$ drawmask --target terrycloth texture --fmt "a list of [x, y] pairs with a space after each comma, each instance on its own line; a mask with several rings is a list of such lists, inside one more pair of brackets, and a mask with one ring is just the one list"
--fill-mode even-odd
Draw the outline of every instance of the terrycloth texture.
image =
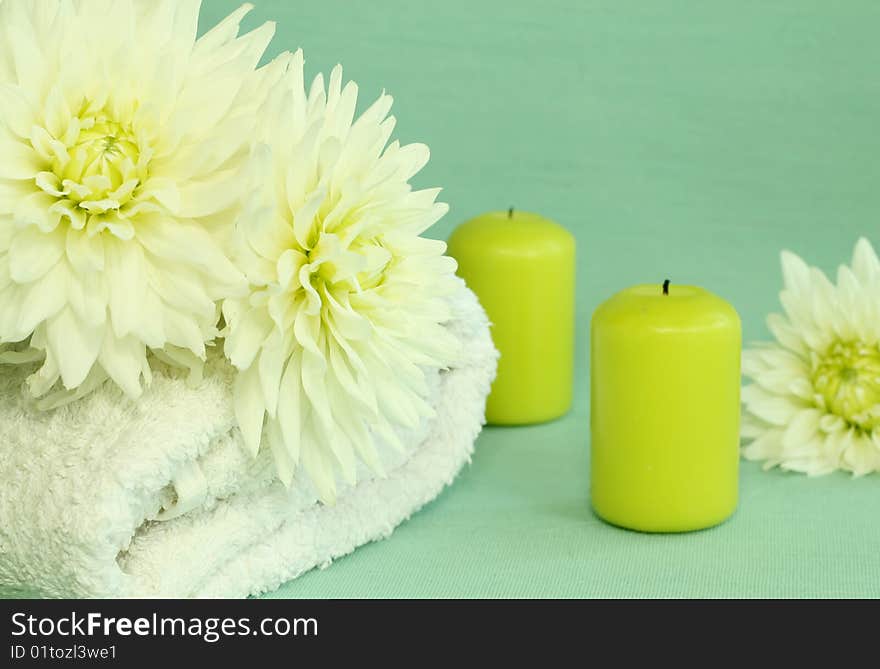
[[274, 479], [273, 464], [265, 450], [253, 461], [244, 453], [232, 412], [229, 367], [219, 359], [212, 364], [204, 384], [193, 390], [173, 375], [157, 374], [147, 394], [135, 405], [109, 386], [79, 402], [45, 414], [30, 409], [20, 390], [21, 371], [0, 366], [0, 593], [9, 596], [86, 597], [241, 597], [270, 590], [314, 567], [321, 566], [367, 542], [384, 537], [450, 483], [470, 456], [484, 419], [484, 409], [497, 358], [484, 313], [473, 294], [463, 286], [453, 299], [455, 318], [449, 325], [465, 342], [463, 359], [455, 368], [434, 377], [436, 417], [402, 436], [411, 447], [403, 453], [379, 446], [387, 476], [378, 478], [362, 467], [356, 487], [342, 486], [335, 506], [322, 505], [309, 484], [297, 480], [289, 491]]

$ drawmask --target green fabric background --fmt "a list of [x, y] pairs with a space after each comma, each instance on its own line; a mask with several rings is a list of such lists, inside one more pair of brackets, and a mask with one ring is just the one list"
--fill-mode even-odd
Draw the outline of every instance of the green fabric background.
[[[589, 316], [600, 301], [629, 284], [663, 280], [699, 284], [729, 299], [742, 315], [745, 341], [767, 337], [764, 316], [778, 307], [780, 248], [790, 248], [829, 272], [849, 257], [858, 235], [879, 243], [880, 61], [880, 3], [868, 1], [587, 1], [383, 0], [375, 2], [257, 0], [248, 27], [271, 18], [279, 23], [271, 51], [304, 47], [308, 78], [342, 61], [346, 75], [360, 83], [361, 108], [385, 88], [395, 96], [399, 139], [429, 143], [433, 160], [416, 181], [421, 186], [442, 185], [452, 211], [432, 233], [442, 238], [469, 216], [510, 205], [543, 213], [573, 230], [579, 244], [575, 409], [564, 419], [543, 426], [484, 430], [473, 461], [453, 487], [396, 531], [391, 540], [365, 546], [324, 571], [316, 570], [280, 588], [272, 597], [880, 596], [880, 475], [853, 480], [843, 473], [813, 480], [743, 462], [740, 510], [719, 528], [686, 535], [649, 536], [603, 525], [588, 509], [588, 333]], [[203, 23], [213, 23], [237, 5], [239, 0], [205, 0]]]

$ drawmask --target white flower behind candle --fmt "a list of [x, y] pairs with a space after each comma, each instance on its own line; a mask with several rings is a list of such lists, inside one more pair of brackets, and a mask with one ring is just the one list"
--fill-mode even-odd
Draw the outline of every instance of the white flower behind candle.
[[765, 468], [776, 467], [818, 476], [839, 469], [861, 475], [880, 470], [880, 263], [869, 241], [861, 238], [856, 245], [851, 266], [840, 266], [836, 286], [819, 269], [808, 267], [802, 259], [790, 252], [782, 252], [784, 288], [779, 297], [786, 314], [773, 314], [766, 321], [777, 342], [754, 346], [743, 353], [743, 372], [753, 380], [741, 392], [745, 408], [742, 432], [749, 442], [744, 449], [745, 458], [765, 461]]

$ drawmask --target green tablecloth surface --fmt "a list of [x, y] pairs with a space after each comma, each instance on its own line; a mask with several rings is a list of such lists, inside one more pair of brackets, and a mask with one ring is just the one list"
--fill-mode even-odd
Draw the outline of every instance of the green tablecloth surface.
[[[362, 109], [384, 88], [396, 96], [397, 138], [430, 144], [433, 160], [417, 179], [417, 186], [441, 185], [452, 211], [431, 233], [444, 239], [459, 222], [486, 210], [514, 207], [542, 212], [575, 232], [579, 248], [575, 406], [568, 416], [551, 424], [522, 428], [487, 428], [479, 439], [474, 460], [451, 488], [385, 540], [362, 548], [323, 571], [313, 571], [273, 592], [272, 597], [769, 597], [880, 596], [880, 474], [855, 480], [841, 473], [813, 480], [743, 462], [740, 509], [730, 521], [716, 529], [684, 535], [651, 536], [616, 529], [600, 522], [589, 510], [588, 325], [597, 303], [628, 284], [664, 280], [702, 285], [733, 302], [743, 319], [745, 341], [767, 338], [765, 315], [778, 308], [779, 250], [788, 247], [829, 272], [849, 257], [859, 235], [880, 243], [880, 39], [880, 3], [869, 0], [831, 3], [820, 0], [636, 1], [381, 0], [377, 2], [257, 0], [248, 27], [270, 18], [279, 22], [272, 52], [304, 47], [308, 78], [340, 61], [360, 85]], [[212, 23], [236, 6], [239, 0], [205, 0], [203, 22]]]

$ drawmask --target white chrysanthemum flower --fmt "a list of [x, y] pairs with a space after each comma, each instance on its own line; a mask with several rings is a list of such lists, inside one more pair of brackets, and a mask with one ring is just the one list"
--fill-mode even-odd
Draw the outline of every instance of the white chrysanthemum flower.
[[841, 468], [860, 476], [880, 469], [880, 263], [869, 241], [860, 238], [855, 248], [852, 267], [840, 266], [836, 286], [818, 269], [809, 267], [790, 251], [781, 254], [785, 287], [779, 296], [786, 315], [770, 315], [768, 325], [778, 342], [753, 348], [744, 352], [742, 371], [754, 381], [743, 389], [744, 414], [743, 435], [752, 439], [743, 452], [748, 459], [765, 460], [767, 468], [774, 466], [818, 476]]
[[228, 325], [225, 352], [240, 373], [235, 388], [236, 415], [247, 445], [256, 453], [263, 438], [272, 449], [280, 477], [288, 486], [301, 462], [324, 501], [334, 500], [337, 470], [349, 484], [355, 482], [358, 458], [381, 473], [375, 439], [400, 446], [395, 427], [414, 427], [433, 414], [424, 373], [447, 366], [458, 354], [460, 342], [441, 325], [451, 317], [447, 296], [454, 288], [455, 261], [444, 255], [445, 243], [418, 236], [447, 212], [447, 206], [434, 202], [439, 190], [413, 191], [407, 181], [429, 160], [427, 146], [387, 144], [395, 122], [388, 114], [392, 100], [384, 94], [353, 123], [358, 88], [350, 82], [343, 89], [341, 68], [334, 69], [326, 90], [321, 75], [305, 93], [301, 52], [296, 53], [285, 85], [276, 92], [261, 137], [267, 145], [261, 159], [270, 164], [272, 177], [240, 220], [239, 262], [252, 286], [248, 298], [226, 300], [222, 309]]
[[0, 4], [0, 346], [2, 362], [44, 361], [28, 383], [34, 397], [56, 391], [45, 406], [80, 395], [109, 377], [133, 398], [150, 378], [148, 348], [167, 360], [196, 368], [208, 342], [217, 335], [218, 300], [245, 291], [245, 279], [222, 251], [245, 193], [241, 171], [248, 161], [257, 109], [289, 60], [289, 54], [260, 70], [255, 69], [275, 30], [269, 22], [245, 36], [238, 37], [239, 22], [250, 8], [245, 5], [196, 41], [199, 0], [6, 0]]

